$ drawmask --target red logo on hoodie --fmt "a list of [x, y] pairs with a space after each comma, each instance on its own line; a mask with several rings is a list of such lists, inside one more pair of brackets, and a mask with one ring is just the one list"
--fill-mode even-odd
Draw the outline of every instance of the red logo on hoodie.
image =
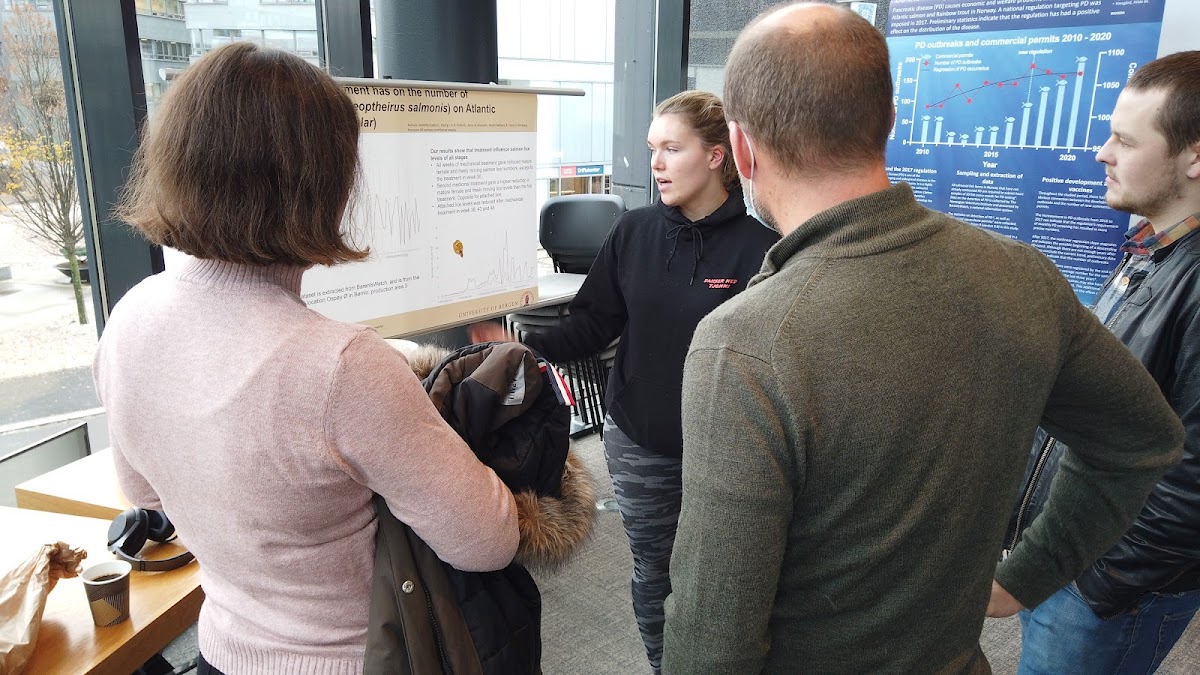
[[737, 283], [737, 279], [723, 278], [706, 278], [704, 281], [710, 289], [728, 289]]

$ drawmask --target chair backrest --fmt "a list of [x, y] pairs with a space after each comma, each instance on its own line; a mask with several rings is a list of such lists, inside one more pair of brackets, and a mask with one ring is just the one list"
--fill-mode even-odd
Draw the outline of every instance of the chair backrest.
[[82, 422], [55, 434], [17, 450], [0, 458], [0, 506], [16, 506], [15, 487], [19, 484], [91, 454], [87, 423]]
[[554, 262], [556, 272], [587, 273], [591, 265], [616, 221], [626, 210], [623, 200], [618, 195], [598, 194], [586, 194], [549, 198], [541, 209], [539, 225], [539, 241]]

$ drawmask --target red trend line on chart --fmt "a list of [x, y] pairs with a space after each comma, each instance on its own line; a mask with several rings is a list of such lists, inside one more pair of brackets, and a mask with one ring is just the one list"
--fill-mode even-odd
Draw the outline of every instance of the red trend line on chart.
[[[909, 126], [909, 133], [905, 145], [964, 147], [1076, 150], [1088, 150], [1098, 89], [1119, 89], [1119, 81], [1100, 82], [1100, 68], [1105, 52], [1100, 52], [1095, 59], [1091, 101], [1086, 116], [1081, 116], [1084, 104], [1085, 78], [1089, 58], [1075, 57], [1075, 69], [1069, 71], [1047, 68], [1034, 61], [1023, 74], [997, 80], [983, 79], [980, 84], [956, 82], [949, 93], [940, 95], [928, 103], [919, 103], [923, 73], [930, 72], [933, 56], [907, 57], [897, 65], [895, 74], [898, 89], [911, 87], [911, 97], [897, 95], [897, 102], [912, 110], [907, 119], [898, 119], [896, 127]], [[1026, 89], [1020, 108], [989, 124], [979, 120], [954, 128], [964, 120], [944, 116], [947, 104], [958, 99], [969, 105], [986, 91], [998, 92]], [[1081, 145], [1076, 142], [1081, 126], [1086, 133]], [[916, 72], [905, 74], [905, 68], [916, 65]], [[1035, 92], [1035, 83], [1042, 83]], [[895, 139], [895, 127], [890, 138]], [[1068, 102], [1068, 88], [1072, 92]]]
[[[933, 103], [924, 105], [926, 110], [936, 107], [940, 109], [945, 107], [945, 103], [961, 97], [966, 97], [966, 103], [971, 104], [975, 99], [970, 95], [977, 92], [991, 90], [992, 86], [1002, 90], [1007, 84], [1017, 88], [1023, 80], [1028, 80], [1030, 86], [1025, 100], [1030, 100], [1032, 92], [1033, 81], [1037, 78], [1048, 77], [1057, 77], [1062, 80], [1066, 80], [1070, 76], [1083, 77], [1084, 71], [1068, 72], [1054, 72], [1050, 69], [1045, 69], [1044, 72], [996, 81], [984, 80], [982, 84], [971, 89], [963, 89], [960, 83], [955, 84], [953, 94]], [[1030, 70], [1038, 70], [1037, 63], [1030, 64]]]

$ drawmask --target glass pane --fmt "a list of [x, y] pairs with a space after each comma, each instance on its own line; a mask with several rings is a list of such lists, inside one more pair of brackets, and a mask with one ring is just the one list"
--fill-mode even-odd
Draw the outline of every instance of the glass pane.
[[297, 53], [307, 56], [315, 57], [318, 53], [318, 35], [317, 31], [296, 31], [296, 47]]
[[577, 166], [586, 166], [588, 171], [595, 171], [595, 165], [611, 165], [613, 117], [611, 92], [613, 79], [613, 33], [609, 29], [615, 21], [615, 0], [497, 0], [497, 28], [499, 36], [499, 74], [501, 82], [517, 86], [583, 89], [584, 97], [545, 95], [538, 97], [537, 176], [548, 189], [538, 191], [539, 206], [547, 197], [576, 192], [599, 191], [582, 182], [577, 185], [571, 179], [557, 180], [560, 176], [573, 176]]
[[183, 16], [183, 4], [181, 0], [137, 0], [136, 5], [135, 4], [137, 13], [180, 18]]
[[[312, 0], [192, 0], [137, 0], [137, 25], [142, 44], [143, 75], [146, 87], [148, 109], [153, 116], [158, 101], [168, 88], [171, 80], [191, 61], [220, 46], [239, 40], [265, 44], [299, 54], [312, 63], [319, 66], [316, 9]], [[158, 45], [152, 52], [147, 52], [145, 45], [148, 40]]]
[[294, 31], [269, 30], [265, 30], [263, 34], [265, 42], [269, 45], [288, 51], [296, 52], [295, 43], [295, 35]]
[[694, 0], [691, 5], [691, 14], [688, 41], [688, 87], [712, 92], [721, 95], [725, 63], [739, 32], [758, 14], [765, 9], [776, 4], [775, 0], [747, 0], [737, 3], [728, 3], [721, 0]]
[[[99, 405], [91, 383], [90, 366], [97, 340], [81, 213], [78, 204], [74, 161], [54, 18], [47, 1], [13, 2], [1, 13], [3, 57], [0, 66], [5, 87], [0, 92], [0, 170], [5, 208], [0, 213], [0, 456], [4, 456], [78, 422], [98, 416]], [[0, 504], [11, 504], [12, 493], [0, 496]], [[108, 444], [106, 431], [99, 442]]]

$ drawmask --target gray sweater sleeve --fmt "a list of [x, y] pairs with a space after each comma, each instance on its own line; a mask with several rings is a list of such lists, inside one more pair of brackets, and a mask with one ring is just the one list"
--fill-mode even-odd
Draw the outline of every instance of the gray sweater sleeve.
[[1077, 304], [1071, 339], [1056, 383], [1047, 402], [1042, 426], [1070, 447], [1053, 481], [1044, 511], [1033, 522], [1007, 560], [998, 566], [995, 579], [1026, 607], [1033, 607], [1067, 584], [1117, 541], [1139, 512], [1148, 492], [1166, 469], [1180, 459], [1184, 429], [1144, 366], [1085, 308]]
[[685, 443], [683, 462], [683, 502], [671, 565], [672, 595], [667, 599], [663, 671], [674, 673], [748, 673], [761, 671], [770, 646], [769, 625], [792, 516], [795, 486], [802, 481], [781, 415], [765, 413], [764, 406], [784, 410], [770, 383], [775, 379], [771, 367], [759, 359], [727, 349], [695, 349], [687, 358], [684, 371], [683, 424]]

